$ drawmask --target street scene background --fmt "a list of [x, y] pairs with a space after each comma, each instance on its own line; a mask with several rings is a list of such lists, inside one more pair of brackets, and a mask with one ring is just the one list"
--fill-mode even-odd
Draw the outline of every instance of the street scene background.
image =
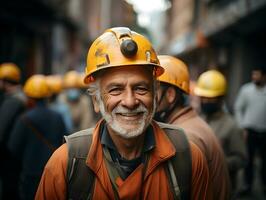
[[[157, 53], [171, 55], [181, 59], [188, 65], [192, 86], [195, 84], [200, 74], [208, 69], [216, 69], [223, 73], [227, 80], [226, 110], [233, 115], [233, 107], [240, 87], [251, 80], [251, 70], [258, 66], [265, 67], [266, 49], [265, 37], [266, 33], [266, 0], [140, 0], [29, 0], [25, 1], [17, 0], [5, 0], [0, 2], [0, 63], [13, 62], [21, 69], [21, 85], [33, 74], [42, 74], [47, 75], [56, 74], [63, 75], [67, 72], [73, 70], [83, 75], [86, 64], [86, 58], [88, 50], [93, 41], [108, 28], [125, 26], [146, 36], [152, 43]], [[259, 173], [261, 162], [256, 158], [255, 167], [256, 178], [252, 193], [235, 198], [240, 200], [265, 199]], [[241, 170], [238, 176], [238, 191], [243, 187], [243, 171]], [[198, 108], [197, 99], [194, 106]]]

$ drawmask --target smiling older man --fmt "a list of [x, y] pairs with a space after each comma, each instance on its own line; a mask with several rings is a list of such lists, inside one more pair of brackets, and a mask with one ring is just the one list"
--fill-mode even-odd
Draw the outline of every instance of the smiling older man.
[[103, 119], [98, 122], [95, 128], [84, 130], [67, 137], [65, 143], [52, 156], [46, 165], [35, 199], [42, 199], [127, 199], [207, 199], [211, 191], [208, 191], [209, 174], [206, 161], [201, 152], [194, 144], [187, 141], [181, 129], [164, 124], [158, 124], [152, 120], [156, 106], [157, 77], [162, 74], [164, 70], [160, 65], [157, 56], [150, 43], [145, 37], [128, 29], [128, 28], [111, 28], [94, 41], [88, 53], [85, 82], [89, 85], [89, 93], [93, 96], [94, 108], [96, 112], [101, 112]]

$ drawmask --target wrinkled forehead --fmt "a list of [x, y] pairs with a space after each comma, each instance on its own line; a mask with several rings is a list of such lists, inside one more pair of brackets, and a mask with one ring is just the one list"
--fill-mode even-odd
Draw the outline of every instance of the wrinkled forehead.
[[137, 66], [135, 66], [131, 65], [133, 66], [121, 67], [115, 67], [106, 69], [101, 71], [95, 75], [96, 80], [100, 81], [100, 83], [104, 83], [111, 82], [116, 79], [117, 80], [130, 79], [128, 78], [133, 79], [133, 78], [139, 81], [143, 81], [149, 83], [147, 82], [151, 82], [155, 79], [153, 68], [149, 67]]

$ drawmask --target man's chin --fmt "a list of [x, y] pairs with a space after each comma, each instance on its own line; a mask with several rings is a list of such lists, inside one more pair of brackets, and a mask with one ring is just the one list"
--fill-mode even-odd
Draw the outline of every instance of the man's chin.
[[128, 126], [125, 125], [121, 126], [115, 126], [111, 127], [116, 134], [124, 138], [132, 138], [136, 137], [140, 135], [144, 132], [143, 127], [139, 126], [134, 126], [130, 125]]
[[137, 126], [141, 126], [139, 125], [142, 124], [144, 119], [142, 118], [144, 117], [138, 118], [130, 118], [122, 117], [124, 118], [118, 117], [116, 117], [115, 120], [118, 125], [123, 128], [131, 128], [133, 129]]

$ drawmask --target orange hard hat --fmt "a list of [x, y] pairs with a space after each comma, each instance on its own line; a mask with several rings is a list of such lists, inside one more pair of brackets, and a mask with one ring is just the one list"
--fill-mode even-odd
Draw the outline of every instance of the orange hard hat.
[[184, 92], [188, 94], [189, 94], [189, 84], [190, 82], [189, 77], [189, 73], [187, 65], [182, 61], [172, 56], [164, 55], [160, 55], [158, 56], [161, 66], [164, 67], [165, 71], [162, 75], [158, 77], [158, 79], [160, 82], [164, 82], [175, 86], [182, 90]]
[[63, 87], [66, 88], [79, 88], [79, 73], [76, 71], [72, 70], [70, 71], [69, 71], [64, 75], [63, 80]]
[[143, 36], [125, 27], [115, 27], [107, 30], [100, 36], [94, 41], [89, 50], [87, 57], [87, 64], [85, 72], [86, 75], [84, 81], [87, 84], [94, 81], [93, 73], [94, 73], [106, 68], [122, 66], [127, 66], [138, 65], [148, 67], [153, 67], [156, 78], [164, 72], [164, 70], [160, 64], [156, 54], [150, 42]]
[[5, 80], [13, 81], [18, 82], [19, 82], [21, 77], [21, 73], [20, 70], [16, 64], [12, 63], [4, 63], [0, 65], [0, 79]]
[[59, 75], [48, 75], [50, 76], [46, 76], [46, 81], [49, 87], [50, 91], [54, 94], [58, 94], [62, 91], [63, 85], [63, 80], [61, 76]]
[[23, 90], [28, 97], [35, 98], [45, 98], [50, 96], [51, 94], [51, 92], [48, 85], [46, 81], [46, 79], [44, 75], [37, 74], [30, 77], [26, 82], [24, 86]]

